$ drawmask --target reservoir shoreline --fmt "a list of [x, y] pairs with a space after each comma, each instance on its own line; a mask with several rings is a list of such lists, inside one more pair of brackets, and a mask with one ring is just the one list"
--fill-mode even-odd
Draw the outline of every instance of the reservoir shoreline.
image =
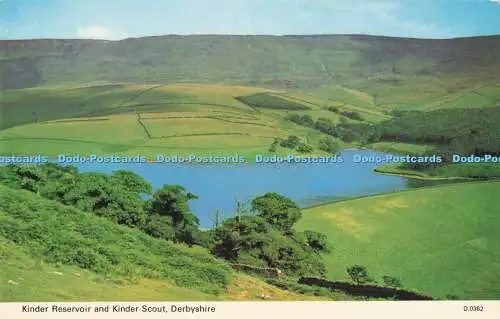
[[[236, 202], [245, 202], [269, 192], [275, 192], [294, 200], [302, 209], [350, 199], [398, 192], [410, 189], [426, 187], [441, 183], [459, 182], [459, 181], [414, 179], [409, 176], [387, 175], [375, 171], [380, 165], [374, 162], [360, 163], [354, 162], [354, 156], [360, 156], [377, 158], [392, 154], [353, 148], [337, 153], [344, 160], [340, 162], [316, 163], [274, 163], [200, 164], [138, 163], [74, 163], [62, 164], [75, 166], [81, 172], [98, 172], [109, 174], [116, 170], [129, 170], [142, 177], [156, 189], [166, 184], [183, 186], [200, 199], [191, 201], [189, 205], [192, 212], [199, 217], [201, 227], [206, 228], [210, 227], [212, 214], [217, 210], [221, 211], [226, 218], [234, 215]], [[57, 157], [50, 157], [57, 161]]]

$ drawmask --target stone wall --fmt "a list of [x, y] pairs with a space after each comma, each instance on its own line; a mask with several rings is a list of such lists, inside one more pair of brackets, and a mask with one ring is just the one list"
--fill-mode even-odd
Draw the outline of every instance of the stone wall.
[[258, 267], [244, 264], [233, 264], [231, 265], [234, 269], [259, 275], [270, 278], [277, 278], [282, 276], [283, 274], [281, 270], [277, 268], [262, 267]]
[[312, 285], [341, 291], [354, 296], [362, 296], [376, 298], [393, 298], [397, 300], [435, 300], [431, 296], [402, 289], [372, 285], [364, 284], [355, 284], [344, 282], [336, 282], [314, 277], [301, 277], [298, 282], [300, 284]]

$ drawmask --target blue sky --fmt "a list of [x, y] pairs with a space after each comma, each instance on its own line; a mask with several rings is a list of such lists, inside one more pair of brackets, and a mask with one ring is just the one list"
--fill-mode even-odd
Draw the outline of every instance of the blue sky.
[[330, 34], [357, 33], [396, 36], [434, 38], [500, 34], [500, 0], [278, 0], [76, 0], [0, 0], [0, 39], [37, 38], [81, 38], [112, 39], [169, 34]]

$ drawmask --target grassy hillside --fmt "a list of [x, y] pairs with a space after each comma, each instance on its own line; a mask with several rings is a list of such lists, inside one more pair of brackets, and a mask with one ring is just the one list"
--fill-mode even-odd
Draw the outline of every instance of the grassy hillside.
[[[224, 261], [217, 259], [201, 248], [191, 248], [150, 237], [136, 230], [115, 224], [105, 219], [40, 197], [27, 191], [14, 190], [0, 185], [0, 278], [0, 291], [1, 301], [71, 301], [93, 300], [97, 301], [178, 300], [260, 300], [262, 294], [273, 300], [317, 300], [326, 299], [281, 290], [264, 282], [260, 279], [236, 273]], [[339, 300], [349, 300], [348, 296], [337, 294]]]
[[[153, 159], [158, 153], [232, 156], [236, 154], [245, 156], [247, 161], [253, 162], [256, 154], [279, 154], [298, 153], [298, 149], [279, 147], [272, 153], [271, 149], [276, 140], [284, 140], [291, 136], [298, 136], [302, 144], [308, 145], [307, 155], [325, 154], [325, 139], [331, 139], [335, 149], [360, 146], [402, 153], [443, 152], [438, 148], [451, 147], [455, 152], [472, 153], [496, 153], [497, 137], [495, 127], [498, 109], [489, 107], [460, 109], [455, 107], [420, 112], [388, 111], [375, 105], [369, 106], [368, 95], [339, 86], [332, 93], [345, 92], [335, 99], [317, 93], [217, 84], [178, 84], [123, 84], [92, 86], [45, 86], [26, 89], [8, 90], [2, 93], [2, 116], [0, 120], [0, 147], [2, 154], [42, 154], [50, 156], [61, 154], [99, 154], [143, 155]], [[473, 169], [457, 171], [455, 166], [426, 173], [438, 176], [468, 176], [485, 175]], [[496, 92], [483, 89], [483, 93], [493, 97]]]
[[[500, 37], [496, 36], [439, 40], [411, 39], [355, 35], [287, 36], [233, 36], [198, 35], [194, 36], [163, 36], [115, 41], [73, 40], [0, 40], [1, 113], [0, 124], [0, 147], [5, 154], [43, 153], [49, 155], [78, 152], [104, 154], [112, 153], [153, 155], [167, 150], [182, 154], [188, 153], [230, 155], [237, 153], [251, 157], [257, 153], [265, 153], [276, 138], [281, 139], [295, 134], [316, 151], [326, 134], [283, 120], [292, 112], [310, 116], [315, 121], [322, 117], [334, 123], [357, 121], [327, 110], [334, 107], [344, 112], [357, 112], [365, 122], [376, 123], [390, 119], [392, 110], [414, 110], [431, 111], [436, 109], [485, 108], [500, 105], [500, 88], [498, 75], [490, 70], [500, 68]], [[341, 147], [355, 145], [360, 140], [352, 136], [335, 142]], [[409, 145], [393, 145], [391, 149], [405, 152]], [[277, 149], [278, 154], [291, 151]]]
[[[5, 302], [38, 301], [164, 301], [209, 301], [230, 300], [237, 301], [262, 300], [262, 295], [268, 296], [270, 300], [331, 300], [325, 297], [312, 296], [285, 291], [268, 284], [257, 278], [242, 274], [234, 274], [231, 282], [222, 294], [218, 295], [200, 292], [195, 289], [180, 287], [165, 280], [157, 280], [139, 277], [133, 279], [115, 276], [106, 276], [75, 266], [45, 263], [38, 258], [31, 255], [22, 247], [0, 236], [0, 254], [2, 261], [0, 268], [2, 275], [0, 285], [0, 300]], [[338, 294], [337, 300], [351, 300], [349, 296]]]
[[[310, 115], [315, 118], [326, 117], [338, 124], [339, 116], [326, 110], [325, 106], [332, 105], [325, 99], [315, 97], [316, 104], [309, 102], [312, 97], [296, 94], [292, 97], [276, 95], [263, 88], [205, 84], [172, 84], [168, 85], [122, 85], [64, 88], [59, 86], [7, 91], [3, 93], [0, 144], [3, 154], [18, 154], [39, 153], [55, 156], [62, 153], [124, 154], [153, 156], [163, 152], [186, 154], [192, 153], [230, 155], [236, 153], [251, 156], [257, 153], [266, 153], [274, 139], [296, 135], [316, 149], [320, 139], [326, 136], [320, 132], [294, 124], [284, 119], [291, 110], [280, 108], [269, 108], [270, 103], [288, 103], [302, 109], [292, 111]], [[261, 97], [262, 108], [240, 102], [247, 97]], [[369, 120], [377, 121], [383, 115], [361, 112]], [[291, 152], [283, 148], [277, 152]]]
[[209, 293], [219, 293], [231, 282], [231, 270], [228, 264], [216, 259], [203, 250], [195, 250], [152, 238], [144, 234], [126, 227], [120, 227], [113, 223], [88, 213], [84, 213], [74, 208], [43, 199], [31, 193], [16, 191], [0, 185], [0, 212], [0, 235], [28, 249], [30, 253], [48, 262], [75, 265], [98, 273], [132, 277], [136, 276], [154, 279], [164, 279], [182, 287], [192, 288]]
[[387, 73], [421, 75], [479, 73], [489, 70], [492, 65], [499, 65], [499, 56], [492, 53], [500, 51], [499, 36], [438, 40], [414, 39], [351, 35], [270, 36], [199, 35], [186, 36], [172, 35], [113, 41], [77, 40], [55, 40], [49, 39], [12, 41], [1, 41], [2, 77], [10, 79], [2, 84], [3, 88], [27, 87], [44, 83], [50, 84], [71, 82], [106, 81], [160, 81], [168, 82], [205, 80], [220, 82], [231, 81], [270, 83], [281, 81], [291, 87], [326, 83], [353, 73], [373, 75]]
[[329, 241], [333, 248], [333, 253], [325, 256], [330, 279], [344, 279], [346, 267], [356, 264], [366, 266], [371, 274], [378, 279], [385, 275], [395, 276], [401, 280], [405, 287], [430, 293], [434, 296], [456, 295], [463, 299], [500, 299], [500, 242], [497, 226], [500, 221], [500, 214], [497, 197], [500, 190], [500, 182], [470, 183], [417, 190], [345, 201], [312, 208], [304, 211], [304, 215], [298, 224], [297, 229], [310, 229], [328, 234]]
[[355, 35], [267, 36], [198, 35], [188, 36], [175, 36], [171, 35], [114, 41], [40, 39], [36, 40], [10, 40], [0, 41], [0, 66], [2, 82], [1, 89], [27, 88], [42, 85], [61, 85], [123, 83], [161, 83], [196, 82], [236, 84], [316, 92], [344, 103], [363, 107], [398, 108], [422, 108], [428, 105], [440, 104], [444, 107], [473, 104], [483, 106], [498, 103], [498, 76], [489, 71], [500, 67], [500, 36], [439, 40], [411, 39]]

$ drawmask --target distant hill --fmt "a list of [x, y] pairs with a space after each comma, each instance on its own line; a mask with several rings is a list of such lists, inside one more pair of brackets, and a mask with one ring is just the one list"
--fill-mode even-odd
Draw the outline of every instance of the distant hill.
[[438, 40], [397, 38], [360, 35], [251, 36], [215, 35], [195, 35], [189, 36], [169, 35], [163, 36], [125, 39], [118, 41], [59, 39], [13, 40], [0, 40], [0, 89], [27, 88], [46, 84], [140, 82], [164, 83], [183, 82], [211, 82], [306, 89], [333, 84], [341, 84], [360, 89], [367, 87], [366, 80], [375, 85], [396, 85], [408, 76], [427, 77], [459, 77], [467, 80], [460, 88], [499, 81], [491, 70], [500, 69], [500, 36], [492, 36]]

